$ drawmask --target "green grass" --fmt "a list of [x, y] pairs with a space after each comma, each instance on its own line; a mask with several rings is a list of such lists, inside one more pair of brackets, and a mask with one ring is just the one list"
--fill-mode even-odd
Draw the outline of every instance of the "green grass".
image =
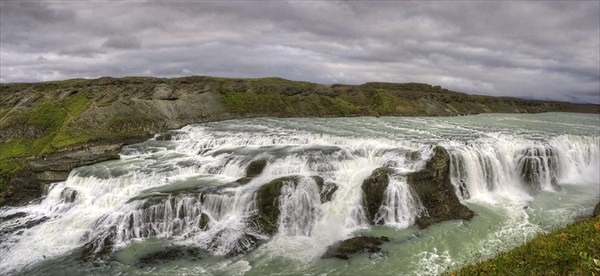
[[388, 114], [393, 112], [395, 107], [394, 103], [394, 99], [392, 95], [386, 90], [382, 89], [377, 89], [377, 93], [381, 102], [380, 106], [377, 107], [377, 111], [383, 114]]
[[589, 219], [571, 224], [563, 229], [558, 229], [546, 234], [540, 235], [523, 245], [505, 253], [501, 253], [486, 261], [464, 267], [450, 275], [600, 275], [600, 216]]

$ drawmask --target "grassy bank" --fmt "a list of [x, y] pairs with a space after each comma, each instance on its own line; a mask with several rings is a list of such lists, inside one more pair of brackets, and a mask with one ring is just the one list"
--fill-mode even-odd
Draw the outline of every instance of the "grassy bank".
[[525, 244], [505, 253], [501, 253], [489, 260], [464, 267], [450, 275], [600, 275], [600, 215], [586, 220], [573, 223], [562, 229], [557, 229], [547, 234], [540, 235]]

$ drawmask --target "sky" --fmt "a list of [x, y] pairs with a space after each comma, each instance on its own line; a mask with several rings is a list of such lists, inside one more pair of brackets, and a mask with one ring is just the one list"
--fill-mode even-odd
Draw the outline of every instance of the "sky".
[[80, 78], [139, 76], [171, 77], [195, 75], [230, 77], [276, 77], [327, 84], [341, 83], [356, 84], [367, 82], [423, 82], [466, 93], [592, 103], [600, 104], [600, 1], [550, 1], [546, 2], [492, 1], [481, 2], [435, 1], [199, 1], [24, 1], [1, 0], [0, 5], [0, 82], [32, 82]]

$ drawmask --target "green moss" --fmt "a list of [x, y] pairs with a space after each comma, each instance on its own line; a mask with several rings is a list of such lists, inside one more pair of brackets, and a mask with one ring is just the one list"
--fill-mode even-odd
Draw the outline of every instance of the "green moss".
[[63, 105], [65, 109], [66, 109], [70, 116], [75, 117], [79, 115], [89, 108], [91, 106], [92, 102], [86, 97], [84, 93], [76, 93], [67, 98], [67, 99]]
[[502, 253], [487, 261], [467, 266], [451, 275], [600, 275], [600, 215], [590, 219], [572, 224], [563, 229], [558, 229], [546, 234], [540, 235], [527, 243], [508, 252]]
[[377, 89], [377, 93], [379, 97], [380, 103], [376, 110], [382, 114], [388, 114], [393, 112], [395, 107], [394, 103], [394, 99], [393, 97], [387, 90], [383, 89]]

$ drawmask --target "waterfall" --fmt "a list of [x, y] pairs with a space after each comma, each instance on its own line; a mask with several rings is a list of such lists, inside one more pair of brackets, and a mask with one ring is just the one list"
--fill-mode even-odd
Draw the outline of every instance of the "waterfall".
[[[446, 148], [450, 156], [450, 175], [457, 197], [466, 205], [483, 203], [493, 207], [496, 202], [531, 201], [538, 193], [559, 193], [564, 185], [596, 184], [600, 182], [597, 169], [600, 165], [600, 137], [587, 133], [564, 134], [539, 131], [531, 135], [506, 130], [502, 123], [492, 129], [474, 126], [457, 118], [380, 118], [304, 119], [270, 119], [262, 118], [192, 125], [161, 135], [142, 143], [123, 147], [120, 159], [74, 169], [66, 181], [49, 185], [43, 199], [38, 203], [20, 207], [0, 209], [0, 274], [10, 274], [46, 260], [81, 251], [91, 254], [114, 254], [150, 239], [158, 239], [169, 245], [199, 248], [215, 256], [231, 256], [265, 248], [285, 257], [316, 261], [329, 245], [374, 228], [364, 212], [362, 184], [379, 168], [389, 169], [390, 173], [375, 220], [382, 222], [385, 231], [410, 231], [417, 218], [427, 212], [412, 189], [407, 176], [424, 168], [437, 144]], [[277, 209], [275, 233], [267, 233], [255, 224], [259, 210], [259, 189], [281, 178], [285, 182], [270, 192], [277, 196], [271, 205]], [[250, 163], [260, 158], [267, 161], [260, 174], [247, 177], [246, 170]], [[512, 209], [525, 212], [521, 205]], [[288, 250], [290, 246], [303, 252]]]
[[316, 221], [321, 215], [321, 208], [320, 193], [315, 181], [311, 178], [302, 178], [300, 182], [294, 187], [290, 182], [282, 187], [282, 191], [279, 208], [281, 213], [278, 220], [279, 228], [279, 232], [285, 235], [294, 236], [301, 235], [310, 236]]
[[384, 221], [385, 224], [399, 228], [405, 228], [413, 224], [417, 216], [419, 216], [423, 211], [423, 207], [418, 197], [414, 196], [409, 186], [406, 182], [406, 178], [399, 175], [390, 175], [390, 182], [384, 194], [384, 201], [379, 210], [380, 217], [376, 219], [379, 220]]
[[451, 154], [451, 167], [452, 183], [456, 186], [457, 195], [464, 200], [471, 198], [484, 198], [495, 195], [510, 196], [543, 190], [551, 191], [560, 188], [559, 184], [569, 184], [569, 182], [584, 182], [597, 183], [600, 177], [594, 170], [598, 167], [600, 156], [599, 138], [568, 135], [557, 136], [544, 142], [520, 139], [504, 135], [492, 135], [484, 138], [460, 144], [455, 142], [445, 143]]

